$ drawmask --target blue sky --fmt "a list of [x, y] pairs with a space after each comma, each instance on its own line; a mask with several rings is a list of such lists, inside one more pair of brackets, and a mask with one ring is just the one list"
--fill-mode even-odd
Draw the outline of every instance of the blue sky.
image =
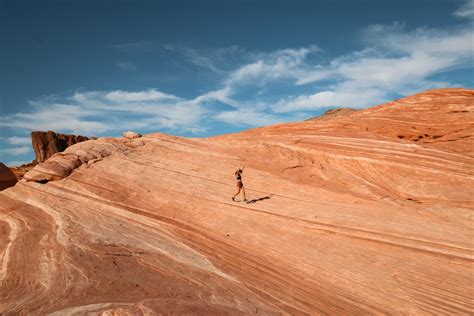
[[123, 131], [132, 130], [143, 133], [160, 132], [193, 137], [202, 137], [238, 131], [253, 127], [281, 122], [302, 120], [338, 106], [363, 108], [428, 89], [440, 87], [473, 87], [473, 32], [474, 0], [399, 0], [305, 1], [299, 0], [223, 1], [88, 1], [84, 0], [40, 1], [0, 1], [0, 161], [12, 165], [32, 160], [34, 156], [29, 135], [32, 130], [51, 130], [88, 136], [119, 136]]

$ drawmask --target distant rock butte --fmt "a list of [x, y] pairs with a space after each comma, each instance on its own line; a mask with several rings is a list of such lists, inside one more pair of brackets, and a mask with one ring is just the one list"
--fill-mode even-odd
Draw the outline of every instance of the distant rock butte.
[[[0, 191], [0, 315], [54, 314], [149, 315], [155, 314], [234, 315], [272, 315], [471, 314], [474, 309], [473, 239], [474, 189], [474, 89], [440, 89], [429, 91], [378, 106], [325, 120], [315, 120], [256, 128], [239, 133], [201, 139], [178, 137], [157, 133], [137, 138], [103, 138], [75, 144], [38, 165], [13, 187]], [[236, 189], [234, 173], [239, 164], [245, 164], [243, 179], [250, 203], [231, 201]]]
[[35, 152], [37, 162], [43, 162], [56, 153], [64, 151], [67, 148], [75, 144], [90, 139], [86, 137], [79, 135], [69, 135], [56, 133], [52, 131], [35, 131], [31, 133], [32, 143], [33, 148]]
[[0, 163], [0, 191], [15, 185], [17, 181], [16, 177], [7, 166], [2, 163]]

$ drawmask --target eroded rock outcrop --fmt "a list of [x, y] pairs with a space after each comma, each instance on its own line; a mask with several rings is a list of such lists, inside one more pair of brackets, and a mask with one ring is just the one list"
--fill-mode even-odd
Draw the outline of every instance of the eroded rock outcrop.
[[71, 147], [67, 148], [64, 152], [56, 153], [46, 161], [37, 165], [31, 170], [25, 174], [23, 178], [28, 181], [33, 181], [41, 183], [45, 183], [49, 181], [53, 181], [62, 179], [70, 175], [72, 171], [80, 167], [81, 165], [93, 163], [101, 160], [106, 157], [110, 156], [113, 152], [118, 153], [126, 151], [124, 147], [125, 143], [115, 141], [111, 139], [103, 139], [102, 141], [92, 140], [88, 142], [81, 143]]
[[56, 153], [62, 152], [67, 148], [74, 144], [84, 141], [88, 140], [89, 138], [79, 135], [69, 135], [56, 133], [52, 131], [35, 131], [31, 133], [32, 143], [33, 148], [35, 152], [37, 162], [43, 162]]
[[[365, 315], [392, 314], [409, 315], [430, 314], [469, 315], [474, 309], [473, 241], [474, 187], [474, 91], [466, 89], [441, 89], [430, 91], [375, 107], [331, 119], [274, 125], [234, 134], [202, 139], [178, 137], [156, 133], [136, 139], [106, 138], [76, 144], [39, 165], [32, 176], [50, 180], [45, 185], [34, 181], [21, 181], [12, 188], [0, 192], [0, 314], [64, 315], [75, 314], [132, 315], [177, 314], [224, 315]], [[243, 162], [245, 166], [243, 178], [249, 203], [231, 201], [236, 189], [234, 171]], [[417, 141], [398, 137], [409, 133], [428, 134]]]

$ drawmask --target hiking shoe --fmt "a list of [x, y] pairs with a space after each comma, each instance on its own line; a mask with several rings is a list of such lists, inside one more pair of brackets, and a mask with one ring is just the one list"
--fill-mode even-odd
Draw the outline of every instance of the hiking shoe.
[[235, 201], [235, 199], [236, 198], [232, 197], [232, 200]]

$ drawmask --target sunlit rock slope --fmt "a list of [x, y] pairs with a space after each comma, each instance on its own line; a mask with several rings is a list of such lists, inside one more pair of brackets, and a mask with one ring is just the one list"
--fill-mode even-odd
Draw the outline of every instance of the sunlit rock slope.
[[[441, 88], [361, 111], [352, 112], [330, 119], [277, 125], [206, 139], [191, 139], [153, 133], [137, 139], [103, 138], [78, 143], [36, 167], [31, 177], [0, 193], [0, 312], [6, 315], [51, 313], [55, 315], [97, 313], [110, 315], [137, 314], [265, 315], [372, 314], [471, 314], [474, 307], [473, 241], [474, 136], [474, 90]], [[236, 189], [233, 173], [240, 163], [246, 165], [243, 177], [250, 203], [231, 201]]]

